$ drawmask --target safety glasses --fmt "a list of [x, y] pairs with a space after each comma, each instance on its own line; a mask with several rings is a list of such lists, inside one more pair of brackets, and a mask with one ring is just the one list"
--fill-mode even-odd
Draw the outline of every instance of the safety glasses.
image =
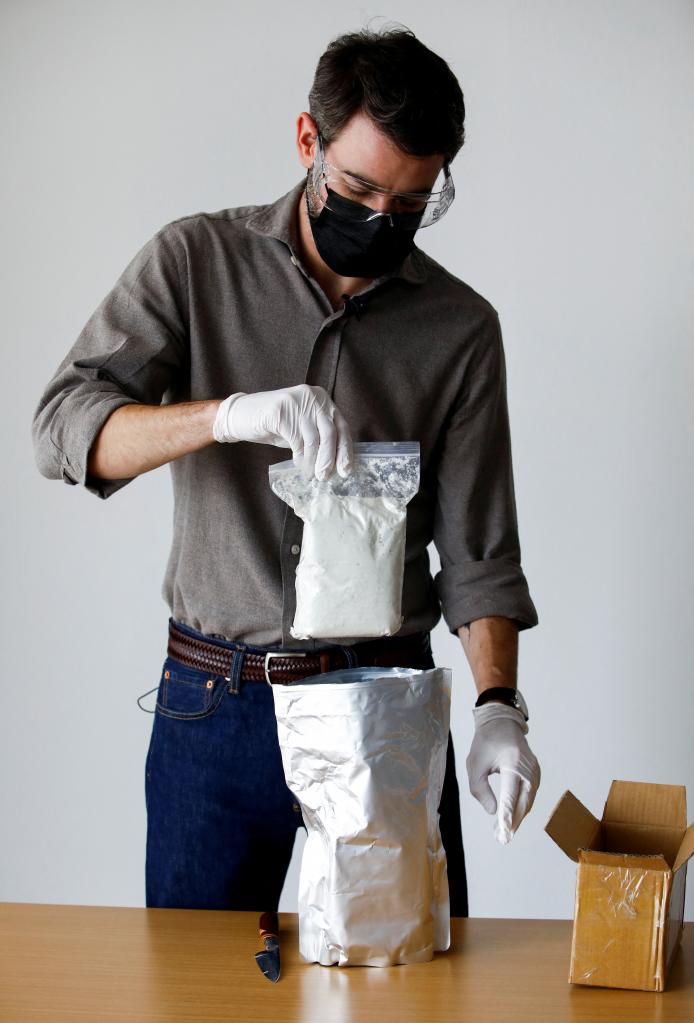
[[[339, 169], [325, 160], [323, 141], [319, 133], [316, 140], [316, 152], [314, 161], [308, 176], [307, 189], [309, 214], [316, 218], [325, 206], [337, 216], [354, 221], [369, 221], [383, 216], [404, 229], [414, 230], [431, 225], [441, 219], [450, 206], [455, 195], [454, 183], [449, 168], [445, 165], [436, 183], [442, 182], [439, 189], [423, 193], [411, 193], [388, 190]], [[390, 200], [387, 211], [374, 210], [371, 205], [384, 195]], [[335, 202], [331, 197], [331, 193], [340, 198]]]

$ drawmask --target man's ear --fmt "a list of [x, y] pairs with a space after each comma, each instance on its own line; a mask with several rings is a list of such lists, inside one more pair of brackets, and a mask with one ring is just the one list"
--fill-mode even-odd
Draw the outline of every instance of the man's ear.
[[296, 143], [299, 159], [303, 167], [307, 169], [311, 167], [314, 161], [315, 153], [315, 145], [318, 132], [317, 125], [309, 113], [304, 111], [299, 114], [296, 124], [297, 130], [296, 139]]

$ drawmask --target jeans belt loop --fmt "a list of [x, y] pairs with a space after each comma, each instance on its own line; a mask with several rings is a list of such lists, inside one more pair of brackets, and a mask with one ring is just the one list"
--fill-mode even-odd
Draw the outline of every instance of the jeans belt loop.
[[247, 646], [243, 643], [237, 643], [237, 649], [232, 652], [230, 672], [230, 676], [224, 676], [228, 683], [227, 692], [234, 695], [238, 695], [240, 690], [241, 680], [241, 675]]

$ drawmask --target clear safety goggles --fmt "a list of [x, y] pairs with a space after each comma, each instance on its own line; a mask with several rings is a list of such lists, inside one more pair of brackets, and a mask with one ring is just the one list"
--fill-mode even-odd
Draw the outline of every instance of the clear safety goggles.
[[[309, 213], [316, 218], [325, 206], [337, 216], [354, 221], [369, 221], [384, 216], [402, 228], [414, 230], [431, 225], [441, 219], [451, 205], [455, 195], [454, 183], [448, 165], [444, 166], [436, 184], [441, 183], [441, 188], [427, 192], [401, 192], [385, 189], [339, 169], [325, 160], [322, 140], [319, 134], [316, 140], [316, 155], [308, 176], [307, 193]], [[377, 210], [370, 206], [384, 196], [390, 200], [387, 210]], [[329, 189], [348, 202], [331, 205]]]

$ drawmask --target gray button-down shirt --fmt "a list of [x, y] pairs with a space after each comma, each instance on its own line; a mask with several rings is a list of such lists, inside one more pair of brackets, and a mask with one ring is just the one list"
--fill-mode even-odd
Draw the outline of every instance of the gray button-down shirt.
[[[236, 391], [255, 392], [305, 383], [323, 386], [347, 419], [354, 440], [420, 441], [421, 488], [408, 505], [401, 634], [432, 629], [442, 615], [451, 632], [474, 619], [491, 615], [513, 618], [523, 630], [539, 622], [520, 562], [502, 337], [497, 313], [488, 301], [416, 247], [396, 271], [373, 281], [349, 307], [336, 310], [299, 260], [297, 206], [303, 194], [304, 178], [275, 203], [187, 215], [165, 225], [139, 250], [87, 322], [42, 393], [31, 425], [37, 464], [43, 476], [79, 485], [106, 499], [132, 480], [103, 481], [86, 475], [88, 449], [111, 411], [127, 403], [156, 404], [225, 397]], [[310, 649], [325, 643], [294, 639], [289, 632], [295, 609], [295, 575], [303, 521], [269, 489], [268, 466], [291, 456], [289, 449], [246, 442], [214, 443], [170, 462], [174, 494], [174, 534], [161, 592], [174, 618], [208, 634], [252, 644]], [[442, 569], [432, 578], [427, 548], [433, 539]]]

